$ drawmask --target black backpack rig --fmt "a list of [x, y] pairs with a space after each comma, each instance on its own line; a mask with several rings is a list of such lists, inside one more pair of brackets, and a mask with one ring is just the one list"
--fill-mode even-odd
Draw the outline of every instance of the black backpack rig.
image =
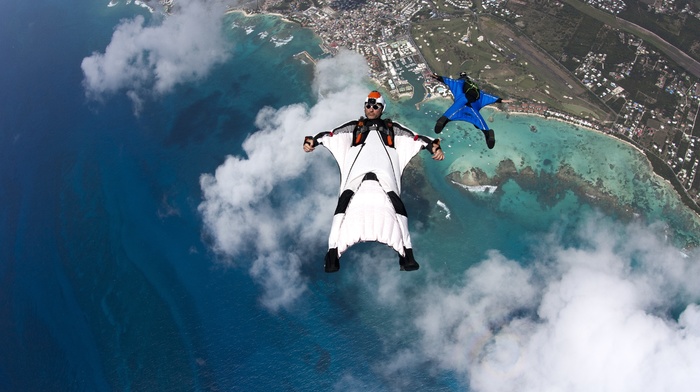
[[378, 130], [385, 145], [394, 149], [394, 134], [393, 123], [391, 119], [369, 120], [363, 117], [358, 120], [353, 133], [353, 146], [363, 144], [370, 130], [368, 125], [368, 121], [372, 125], [378, 125]]
[[464, 81], [463, 87], [463, 91], [469, 103], [474, 102], [479, 99], [480, 95], [480, 90], [477, 84], [465, 75], [461, 77]]

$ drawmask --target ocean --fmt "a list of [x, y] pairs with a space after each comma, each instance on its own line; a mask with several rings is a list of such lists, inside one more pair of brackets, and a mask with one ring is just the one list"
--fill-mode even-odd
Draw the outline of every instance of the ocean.
[[[487, 150], [481, 133], [465, 124], [450, 123], [442, 136], [446, 159], [438, 163], [422, 152], [406, 171], [403, 190], [419, 272], [401, 273], [393, 250], [378, 244], [358, 244], [343, 256], [338, 274], [323, 274], [322, 266], [337, 190], [338, 170], [327, 152], [302, 153], [302, 138], [361, 115], [360, 99], [372, 84], [348, 85], [344, 77], [365, 72], [351, 54], [329, 59], [312, 32], [274, 16], [230, 14], [221, 19], [222, 46], [197, 52], [207, 65], [187, 64], [187, 56], [151, 69], [152, 76], [102, 68], [98, 95], [86, 78], [84, 58], [98, 59], [124, 41], [150, 48], [150, 57], [134, 57], [123, 69], [166, 58], [180, 46], [201, 50], [195, 34], [176, 35], [172, 43], [159, 27], [168, 24], [134, 3], [54, 2], [5, 4], [0, 29], [0, 204], [0, 391], [123, 391], [418, 390], [442, 391], [543, 390], [576, 384], [578, 390], [639, 390], [639, 384], [690, 390], [696, 385], [700, 332], [697, 245], [700, 222], [635, 149], [609, 136], [543, 118], [484, 110], [497, 135], [496, 149]], [[388, 103], [389, 117], [431, 137], [434, 121], [450, 103], [434, 99], [416, 108], [417, 98]], [[505, 177], [492, 193], [466, 191], [447, 178], [477, 167], [491, 178], [505, 159], [523, 176]], [[304, 50], [320, 62], [316, 67], [293, 56]], [[117, 32], [135, 34], [120, 42]]]

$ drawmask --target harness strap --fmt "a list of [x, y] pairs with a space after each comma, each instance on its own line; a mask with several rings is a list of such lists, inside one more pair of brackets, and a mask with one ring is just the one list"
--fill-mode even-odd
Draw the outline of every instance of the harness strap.
[[387, 133], [386, 138], [387, 146], [392, 147], [394, 147], [394, 143], [393, 138], [394, 134], [393, 129], [393, 123], [391, 119], [386, 119], [384, 122], [388, 132]]
[[357, 145], [361, 143], [364, 129], [363, 130], [364, 126], [363, 117], [362, 119], [361, 117], [356, 126], [355, 131], [356, 136], [354, 144]]
[[[385, 144], [389, 147], [394, 147], [394, 139], [393, 122], [389, 119], [384, 119], [383, 122], [384, 126], [379, 130], [383, 140]], [[357, 145], [361, 144], [364, 140], [366, 136], [366, 132], [368, 131], [367, 125], [365, 123], [365, 118], [361, 117], [358, 121], [354, 130], [355, 139], [354, 140], [353, 145]]]
[[467, 97], [470, 102], [472, 101], [476, 101], [480, 96], [480, 90], [477, 84], [470, 79], [466, 79], [463, 86], [463, 91]]

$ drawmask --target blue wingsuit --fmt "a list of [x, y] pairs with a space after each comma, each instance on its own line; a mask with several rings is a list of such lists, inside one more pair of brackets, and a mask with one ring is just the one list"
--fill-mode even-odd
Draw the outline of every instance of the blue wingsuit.
[[495, 139], [494, 134], [479, 111], [485, 106], [490, 104], [502, 102], [502, 99], [498, 97], [479, 90], [478, 98], [472, 96], [468, 97], [464, 92], [465, 78], [453, 79], [442, 76], [434, 75], [435, 78], [446, 85], [450, 90], [454, 97], [454, 102], [437, 122], [435, 128], [435, 133], [440, 133], [448, 121], [465, 121], [471, 123], [477, 128], [484, 132], [487, 142], [488, 147], [492, 149], [495, 144]]

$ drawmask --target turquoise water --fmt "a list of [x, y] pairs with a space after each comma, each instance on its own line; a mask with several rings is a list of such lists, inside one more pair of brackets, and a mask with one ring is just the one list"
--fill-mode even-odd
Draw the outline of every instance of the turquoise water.
[[[476, 167], [491, 178], [496, 174], [500, 162], [509, 160], [518, 174], [529, 170], [534, 174], [536, 186], [521, 183], [524, 179], [513, 174], [493, 195], [463, 194], [469, 198], [478, 199], [512, 219], [522, 222], [533, 229], [546, 230], [554, 221], [577, 216], [586, 216], [588, 211], [602, 209], [608, 214], [625, 221], [640, 219], [648, 223], [660, 221], [672, 223], [678, 246], [695, 246], [698, 237], [688, 233], [697, 232], [700, 223], [694, 213], [685, 207], [670, 184], [654, 174], [643, 153], [629, 145], [610, 136], [562, 122], [548, 120], [536, 116], [512, 114], [487, 108], [484, 112], [492, 127], [496, 130], [497, 148], [490, 150], [486, 149], [482, 134], [468, 124], [451, 123], [442, 138], [447, 159], [439, 165], [426, 164], [428, 172], [435, 176], [445, 176], [451, 173], [465, 173]], [[422, 106], [429, 119], [431, 114], [440, 112], [435, 106], [444, 106], [445, 100], [433, 100]], [[564, 165], [576, 173], [573, 179], [565, 180], [556, 174]], [[431, 122], [417, 122], [417, 128], [431, 129]], [[533, 125], [538, 132], [530, 131]], [[485, 185], [494, 184], [487, 181]]]
[[[694, 384], [696, 343], [697, 263], [692, 249], [682, 256], [680, 243], [698, 238], [697, 217], [686, 210], [668, 185], [651, 174], [642, 154], [608, 136], [537, 118], [489, 111], [498, 138], [495, 150], [487, 150], [481, 134], [466, 124], [450, 123], [444, 134], [445, 161], [437, 163], [423, 152], [408, 171], [403, 194], [420, 271], [400, 274], [396, 255], [384, 245], [360, 244], [345, 253], [339, 274], [325, 275], [321, 267], [337, 191], [337, 169], [327, 153], [302, 154], [301, 138], [361, 114], [348, 101], [372, 86], [342, 86], [319, 95], [314, 86], [315, 68], [292, 57], [304, 49], [317, 58], [324, 57], [312, 33], [272, 16], [225, 16], [222, 30], [230, 56], [200, 79], [182, 82], [163, 95], [145, 95], [138, 116], [125, 88], [94, 100], [86, 98], [80, 62], [94, 52], [104, 52], [119, 21], [138, 13], [157, 25], [141, 8], [118, 5], [46, 2], [9, 4], [0, 24], [0, 56], [6, 60], [0, 80], [0, 303], [0, 390], [500, 390], [537, 390], [536, 385], [560, 387], [542, 368], [573, 382], [592, 379], [550, 366], [580, 358], [566, 343], [580, 339], [588, 344], [590, 358], [604, 365], [613, 357], [602, 350], [612, 337], [623, 343], [623, 356], [648, 362], [657, 371], [610, 366], [609, 379], [633, 386], [648, 373], [667, 380], [664, 364], [681, 370], [679, 391]], [[446, 175], [478, 167], [491, 177], [502, 160], [511, 159], [519, 172], [530, 166], [536, 175], [529, 183], [509, 178], [491, 195], [469, 194], [447, 181]], [[390, 102], [388, 115], [427, 135], [448, 101], [433, 100], [416, 109], [413, 102]], [[601, 209], [595, 200], [549, 177], [565, 163], [618, 199]], [[228, 187], [222, 193], [221, 227], [212, 228], [203, 216], [208, 178]], [[599, 335], [589, 339], [576, 325], [595, 325]], [[645, 341], [670, 350], [633, 351]], [[363, 71], [335, 67], [335, 79]], [[580, 299], [597, 299], [601, 292], [608, 300], [581, 307]], [[572, 340], [547, 331], [578, 332]], [[604, 316], [611, 307], [627, 321]], [[599, 391], [609, 384], [595, 382], [592, 387]]]

